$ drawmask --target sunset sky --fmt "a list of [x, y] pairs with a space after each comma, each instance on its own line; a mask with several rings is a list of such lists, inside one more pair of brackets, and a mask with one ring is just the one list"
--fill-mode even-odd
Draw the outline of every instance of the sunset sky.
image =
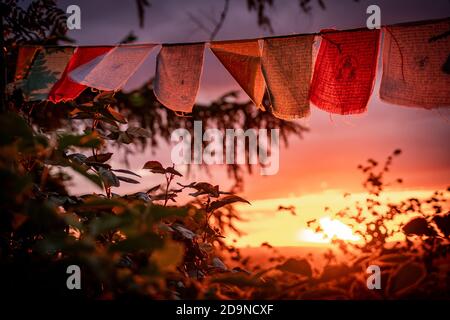
[[[243, 195], [253, 206], [239, 206], [248, 222], [239, 225], [248, 235], [239, 239], [238, 244], [256, 246], [265, 241], [278, 246], [298, 245], [313, 240], [305, 229], [305, 222], [310, 219], [327, 217], [322, 210], [326, 206], [338, 209], [345, 206], [347, 202], [361, 197], [361, 176], [356, 167], [368, 158], [383, 160], [396, 148], [403, 149], [402, 155], [395, 159], [392, 178], [402, 177], [404, 184], [389, 191], [387, 195], [392, 201], [404, 197], [429, 195], [432, 190], [446, 188], [450, 183], [450, 109], [429, 110], [391, 105], [380, 101], [378, 95], [381, 65], [379, 64], [375, 87], [366, 113], [355, 116], [333, 116], [312, 106], [310, 118], [297, 120], [311, 129], [302, 140], [293, 139], [288, 146], [280, 151], [280, 169], [278, 174], [273, 176], [260, 176], [257, 170], [255, 175], [246, 177]], [[71, 4], [78, 4], [81, 9], [81, 30], [70, 31], [68, 35], [80, 45], [95, 44], [115, 44], [133, 30], [138, 37], [138, 42], [190, 42], [207, 40], [208, 35], [196, 27], [188, 14], [219, 16], [224, 2], [203, 0], [179, 1], [171, 0], [151, 1], [152, 5], [146, 11], [145, 28], [139, 29], [135, 1], [82, 1], [69, 0], [58, 2], [62, 9]], [[336, 1], [324, 0], [327, 8], [323, 11], [314, 0], [312, 14], [306, 14], [299, 9], [298, 1], [274, 0], [274, 5], [268, 12], [276, 35], [317, 32], [324, 28], [346, 29], [365, 26], [367, 5], [378, 4], [381, 9], [382, 24], [389, 24], [446, 17], [450, 11], [450, 0], [422, 1], [360, 1], [346, 0]], [[251, 38], [272, 35], [258, 27], [255, 12], [249, 13], [244, 0], [231, 0], [228, 16], [216, 40]], [[231, 90], [240, 90], [242, 97], [246, 98], [245, 94], [213, 55], [207, 49], [198, 101], [207, 102]], [[158, 160], [165, 165], [170, 165], [170, 149], [162, 148], [153, 156], [150, 151], [131, 157], [130, 168], [138, 171], [146, 160]], [[155, 50], [126, 86], [127, 90], [135, 88], [154, 75], [156, 50]], [[213, 170], [214, 174], [210, 177], [197, 172], [187, 180], [192, 181], [206, 180], [214, 184], [220, 184], [225, 190], [232, 183], [226, 179], [225, 170]], [[123, 193], [141, 190], [159, 183], [159, 178], [142, 171], [144, 186], [125, 185], [114, 192]], [[297, 206], [298, 216], [274, 212], [279, 204]], [[94, 187], [84, 180], [77, 180], [74, 190], [78, 192], [96, 191]], [[343, 199], [342, 192], [353, 192], [352, 199]]]

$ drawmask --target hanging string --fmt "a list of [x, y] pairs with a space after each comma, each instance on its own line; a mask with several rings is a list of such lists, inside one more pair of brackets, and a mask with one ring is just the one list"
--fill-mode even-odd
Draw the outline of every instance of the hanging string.
[[[320, 37], [323, 37], [321, 38], [327, 41], [335, 46], [336, 46], [337, 49], [340, 55], [341, 53], [342, 55], [342, 51], [341, 44], [336, 42], [337, 41], [334, 41], [329, 38], [324, 34]], [[329, 33], [328, 30], [327, 33]]]
[[[330, 34], [342, 32], [356, 32], [365, 31], [369, 30], [365, 27], [361, 27], [359, 28], [350, 29], [344, 30], [330, 30], [313, 33], [301, 33], [295, 34], [274, 36], [270, 36], [259, 38], [250, 38], [235, 40], [236, 39], [226, 40], [220, 40], [223, 41], [252, 41], [277, 38], [285, 38], [303, 36], [309, 36], [314, 35], [323, 37], [326, 34]], [[410, 22], [399, 23], [390, 25], [384, 25], [380, 27], [384, 28], [394, 27], [401, 26], [410, 26], [440, 22], [450, 20], [450, 16], [445, 18], [425, 20]], [[197, 41], [195, 42], [190, 42], [168, 43], [161, 43], [161, 45], [167, 46], [184, 45], [203, 44], [207, 44], [212, 41]], [[155, 43], [143, 43], [137, 44], [123, 44], [120, 46], [152, 45]], [[71, 45], [62, 46], [54, 45], [44, 46], [47, 48], [56, 47], [60, 48], [65, 47], [79, 47]], [[109, 47], [116, 47], [116, 45], [87, 45], [81, 47], [96, 47], [100, 46]], [[35, 45], [22, 45], [25, 46], [37, 46]]]
[[397, 39], [394, 34], [390, 29], [389, 27], [385, 27], [385, 30], [389, 33], [396, 44], [399, 51], [400, 57], [401, 67], [402, 79], [405, 83], [406, 82], [404, 72], [404, 59], [402, 50], [398, 40]]

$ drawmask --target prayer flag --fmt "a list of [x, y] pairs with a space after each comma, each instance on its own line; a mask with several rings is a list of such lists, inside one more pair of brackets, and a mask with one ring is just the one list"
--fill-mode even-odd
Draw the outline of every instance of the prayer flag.
[[255, 104], [257, 107], [261, 106], [264, 94], [265, 87], [264, 78], [261, 69], [261, 55], [258, 40], [246, 40], [242, 41], [224, 41], [211, 43], [210, 47], [212, 51]]
[[98, 64], [105, 57], [106, 53], [113, 49], [113, 47], [102, 46], [104, 47], [78, 47], [67, 65], [61, 78], [53, 87], [49, 95], [49, 100], [55, 103], [66, 100], [72, 100], [78, 97], [86, 87], [86, 86], [74, 81], [69, 77], [69, 73], [81, 66], [85, 66], [87, 64]]
[[314, 35], [296, 36], [264, 39], [264, 43], [262, 57], [262, 68], [265, 80], [268, 90], [273, 114], [277, 117], [283, 119], [291, 119], [304, 117], [310, 114], [309, 99], [309, 92], [312, 70], [312, 46], [314, 39]]
[[156, 73], [154, 81], [154, 92], [157, 99], [166, 107], [174, 111], [187, 112], [191, 112], [193, 107], [198, 90], [203, 65], [204, 47], [204, 43], [199, 44], [171, 45], [163, 45], [158, 55], [157, 60]]
[[74, 47], [47, 47], [39, 51], [31, 67], [27, 78], [22, 82], [22, 90], [26, 100], [32, 101], [41, 100], [46, 100], [50, 91], [55, 83], [59, 80], [68, 62], [73, 55]]
[[104, 57], [100, 56], [87, 63], [80, 66], [69, 73], [69, 77], [73, 81], [83, 85], [106, 91], [116, 91], [122, 88], [123, 86], [148, 56], [156, 44], [148, 44], [146, 45], [120, 45], [109, 51]]
[[343, 115], [361, 113], [365, 111], [369, 99], [373, 88], [377, 65], [380, 30], [363, 30], [361, 31], [324, 32], [322, 38], [318, 55], [316, 60], [310, 94], [310, 100], [318, 107], [329, 112]]
[[383, 73], [380, 90], [380, 98], [388, 102], [401, 105], [431, 108], [445, 106], [450, 106], [450, 18], [443, 21], [394, 26], [384, 28], [383, 67]]

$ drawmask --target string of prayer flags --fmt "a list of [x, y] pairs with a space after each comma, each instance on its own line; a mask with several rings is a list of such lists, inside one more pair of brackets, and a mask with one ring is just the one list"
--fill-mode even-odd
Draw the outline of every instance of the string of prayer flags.
[[432, 108], [444, 106], [450, 106], [450, 18], [443, 21], [394, 26], [384, 28], [383, 73], [380, 90], [380, 98], [385, 101], [400, 105], [415, 106], [427, 108]]
[[156, 44], [147, 44], [143, 45], [120, 45], [109, 51], [98, 63], [95, 58], [91, 63], [84, 64], [69, 73], [69, 77], [75, 82], [101, 90], [110, 91], [116, 91], [123, 87], [128, 80], [136, 71], [148, 56]]
[[323, 31], [322, 39], [318, 55], [316, 60], [310, 94], [310, 100], [318, 107], [329, 112], [344, 115], [361, 113], [366, 110], [367, 103], [372, 92], [377, 66], [378, 53], [380, 30], [362, 30], [360, 31], [337, 32], [329, 33]]
[[74, 53], [66, 67], [61, 78], [53, 87], [49, 95], [49, 100], [55, 103], [67, 100], [72, 100], [79, 96], [87, 86], [74, 81], [69, 77], [69, 73], [76, 69], [81, 67], [85, 69], [92, 69], [92, 67], [98, 65], [99, 62], [105, 58], [106, 53], [113, 49], [113, 47], [104, 46], [100, 47], [79, 47], [75, 49]]
[[196, 98], [199, 86], [203, 63], [204, 49], [205, 43], [197, 44], [175, 45], [163, 45], [157, 57], [156, 72], [154, 82], [154, 93], [158, 100], [166, 107], [174, 111], [185, 112], [191, 112]]
[[[211, 42], [209, 48], [258, 108], [266, 109], [262, 106], [266, 91], [273, 116], [287, 120], [305, 117], [310, 114], [310, 102], [328, 112], [345, 115], [365, 112], [373, 89], [376, 74], [381, 31], [383, 35], [383, 72], [380, 87], [380, 99], [394, 104], [430, 108], [450, 106], [450, 18], [438, 20], [406, 23], [384, 27], [380, 30], [357, 29], [340, 31], [334, 30], [323, 30], [317, 34], [293, 35], [258, 39], [220, 41]], [[116, 91], [122, 88], [158, 44], [70, 47], [60, 46], [25, 46], [19, 48], [15, 76], [9, 89], [20, 88], [26, 101], [49, 100], [56, 103], [77, 98], [88, 87], [109, 91]], [[153, 90], [156, 97], [163, 106], [178, 112], [191, 112], [198, 92], [203, 65], [205, 42], [180, 44], [163, 44], [157, 58]], [[316, 37], [321, 38], [320, 47], [314, 43]]]
[[37, 46], [25, 46], [19, 48], [17, 61], [15, 74], [14, 79], [16, 81], [26, 78], [37, 52], [38, 52], [41, 47]]
[[242, 41], [228, 41], [212, 42], [210, 45], [210, 49], [247, 94], [257, 107], [261, 107], [265, 89], [265, 83], [261, 68], [261, 57], [259, 44], [258, 40], [246, 40]]
[[312, 47], [314, 39], [314, 35], [304, 35], [302, 36], [296, 36], [264, 39], [262, 55], [262, 69], [269, 94], [272, 112], [277, 117], [283, 119], [287, 119], [302, 118], [310, 114], [309, 99], [309, 92], [312, 69]]
[[38, 52], [27, 77], [21, 84], [22, 91], [26, 100], [30, 101], [47, 100], [50, 92], [53, 86], [60, 78], [68, 62], [73, 55], [74, 47], [48, 47], [40, 49]]

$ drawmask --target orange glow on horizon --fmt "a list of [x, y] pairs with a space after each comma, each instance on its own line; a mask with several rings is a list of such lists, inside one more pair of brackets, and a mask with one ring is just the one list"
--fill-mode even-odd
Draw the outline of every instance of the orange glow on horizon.
[[333, 238], [350, 241], [357, 241], [361, 239], [360, 236], [354, 234], [352, 229], [347, 225], [340, 221], [327, 216], [320, 219], [319, 224], [323, 231], [316, 232], [311, 229], [300, 229], [297, 236], [299, 241], [303, 242], [320, 243], [330, 243]]

